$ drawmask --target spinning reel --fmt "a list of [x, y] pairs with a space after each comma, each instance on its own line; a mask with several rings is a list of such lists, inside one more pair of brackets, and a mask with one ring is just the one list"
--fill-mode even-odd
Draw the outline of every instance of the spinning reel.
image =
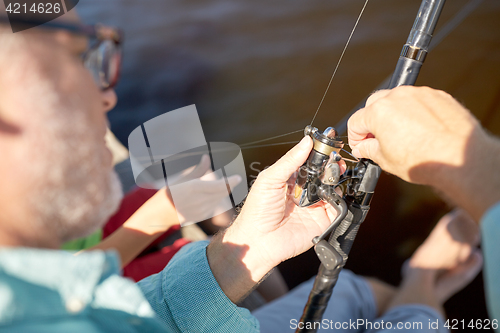
[[[347, 262], [348, 256], [360, 225], [364, 220], [370, 208], [370, 203], [380, 172], [380, 168], [370, 160], [363, 159], [355, 161], [344, 158], [339, 154], [345, 145], [334, 128], [329, 127], [322, 133], [311, 126], [307, 126], [304, 133], [312, 137], [314, 146], [307, 160], [299, 169], [293, 192], [293, 200], [298, 207], [308, 207], [320, 201], [328, 202], [337, 212], [337, 216], [323, 233], [313, 239], [314, 249], [321, 262], [320, 268], [302, 316], [299, 322], [320, 322], [327, 306], [340, 272]], [[339, 163], [343, 160], [356, 163], [355, 168], [349, 168], [342, 176]], [[342, 197], [335, 191], [343, 184], [347, 185]], [[326, 240], [330, 233], [330, 238]]]
[[329, 270], [343, 267], [347, 256], [341, 248], [337, 240], [326, 241], [327, 236], [335, 230], [345, 218], [348, 212], [348, 203], [336, 191], [339, 185], [349, 180], [350, 193], [353, 194], [355, 185], [362, 177], [366, 169], [366, 163], [360, 161], [346, 160], [350, 162], [358, 162], [357, 167], [341, 176], [341, 168], [339, 162], [344, 159], [339, 153], [344, 147], [344, 143], [338, 136], [336, 131], [333, 127], [329, 127], [322, 133], [312, 126], [306, 126], [304, 133], [312, 138], [314, 146], [307, 160], [299, 169], [293, 192], [293, 199], [295, 204], [300, 207], [307, 207], [315, 204], [321, 200], [330, 204], [337, 212], [337, 217], [323, 233], [313, 239], [315, 251], [324, 267]]
[[[339, 163], [343, 158], [339, 153], [343, 147], [343, 143], [333, 128], [329, 128], [320, 134], [316, 128], [309, 126], [305, 130], [305, 134], [311, 136], [314, 142], [314, 148], [303, 166], [299, 169], [299, 173], [294, 190], [294, 202], [300, 207], [307, 207], [322, 200], [328, 203], [337, 210], [338, 215], [328, 228], [319, 236], [314, 238], [315, 250], [322, 263], [300, 320], [303, 324], [320, 322], [327, 306], [340, 272], [344, 266], [360, 225], [364, 220], [370, 208], [370, 204], [381, 170], [374, 162], [364, 159], [359, 160], [353, 170], [349, 170], [341, 176]], [[389, 84], [389, 89], [404, 85], [414, 85], [424, 61], [438, 20], [446, 0], [423, 0], [412, 29], [400, 55], [397, 65]], [[316, 332], [316, 325], [305, 325], [295, 331], [301, 333], [311, 333]], [[342, 198], [335, 191], [336, 187], [345, 182], [347, 186]], [[326, 242], [326, 236], [331, 233], [330, 239]]]

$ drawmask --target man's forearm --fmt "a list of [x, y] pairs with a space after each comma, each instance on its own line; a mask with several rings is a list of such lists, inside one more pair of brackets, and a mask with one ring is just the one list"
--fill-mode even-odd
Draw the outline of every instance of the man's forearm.
[[472, 134], [466, 147], [464, 163], [460, 167], [437, 166], [436, 176], [439, 177], [434, 180], [432, 185], [435, 187], [456, 204], [464, 209], [478, 222], [489, 207], [500, 201], [500, 140], [487, 134], [482, 131], [477, 131]]
[[214, 276], [225, 294], [233, 303], [237, 303], [250, 293], [273, 267], [260, 260], [257, 252], [259, 248], [258, 244], [252, 244], [251, 239], [243, 239], [238, 236], [237, 226], [233, 225], [224, 232], [215, 236], [207, 248], [207, 256], [209, 264]]
[[122, 226], [111, 235], [95, 246], [86, 251], [99, 250], [114, 250], [118, 252], [120, 259], [122, 268], [129, 264], [133, 260], [145, 249], [163, 233], [161, 232], [153, 233], [149, 234], [139, 230], [127, 228]]

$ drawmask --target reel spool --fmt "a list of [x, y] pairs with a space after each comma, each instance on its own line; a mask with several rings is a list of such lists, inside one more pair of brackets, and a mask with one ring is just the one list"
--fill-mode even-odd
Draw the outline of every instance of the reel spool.
[[300, 207], [306, 207], [314, 204], [321, 200], [318, 193], [322, 185], [336, 186], [340, 179], [340, 167], [338, 163], [342, 158], [340, 151], [344, 146], [343, 141], [338, 137], [337, 132], [333, 127], [329, 127], [322, 133], [316, 128], [309, 125], [305, 128], [304, 133], [312, 138], [314, 146], [306, 162], [298, 169], [298, 175], [293, 193], [293, 200], [296, 205]]

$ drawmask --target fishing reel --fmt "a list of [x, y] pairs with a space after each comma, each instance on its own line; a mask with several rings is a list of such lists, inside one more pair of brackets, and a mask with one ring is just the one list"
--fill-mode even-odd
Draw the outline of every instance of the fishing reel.
[[330, 270], [343, 266], [345, 262], [343, 253], [339, 253], [338, 247], [326, 240], [327, 236], [339, 226], [346, 216], [348, 212], [348, 206], [345, 200], [336, 192], [336, 188], [347, 179], [352, 179], [352, 176], [342, 176], [339, 163], [343, 158], [340, 153], [344, 146], [344, 142], [339, 137], [336, 131], [333, 127], [329, 127], [322, 133], [312, 126], [306, 126], [304, 133], [312, 138], [314, 146], [306, 162], [299, 168], [297, 177], [293, 191], [293, 200], [296, 205], [300, 207], [307, 207], [313, 205], [322, 200], [330, 204], [337, 212], [337, 216], [328, 228], [320, 235], [313, 239], [315, 251], [324, 266]]
[[343, 159], [339, 152], [344, 146], [343, 141], [338, 138], [336, 130], [332, 127], [328, 127], [322, 134], [318, 129], [309, 125], [305, 129], [304, 133], [313, 139], [313, 149], [304, 165], [300, 167], [294, 190], [294, 201], [297, 206], [302, 207], [307, 207], [316, 203], [322, 199], [318, 196], [323, 185], [328, 186], [333, 186], [337, 185], [340, 179], [340, 166], [338, 163]]

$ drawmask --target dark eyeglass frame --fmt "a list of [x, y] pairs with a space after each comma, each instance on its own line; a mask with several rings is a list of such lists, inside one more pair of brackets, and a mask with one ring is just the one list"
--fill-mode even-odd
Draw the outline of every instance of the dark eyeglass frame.
[[[23, 24], [33, 27], [52, 29], [62, 29], [78, 35], [86, 36], [90, 39], [96, 39], [95, 43], [91, 44], [83, 56], [84, 63], [94, 76], [94, 79], [101, 90], [106, 90], [115, 87], [118, 82], [120, 77], [123, 37], [123, 32], [119, 29], [99, 24], [91, 25], [75, 24], [71, 24], [51, 21], [43, 23], [35, 20], [27, 20], [16, 18], [9, 18], [4, 16], [0, 16], [0, 22]], [[117, 64], [113, 64], [116, 68], [116, 72], [110, 80], [103, 80], [104, 74], [102, 68], [90, 68], [87, 64], [86, 60], [92, 52], [98, 49], [101, 44], [106, 41], [111, 41], [114, 45], [117, 58], [112, 59], [108, 59], [108, 63], [114, 60], [119, 62]], [[110, 64], [104, 64], [108, 66]]]

